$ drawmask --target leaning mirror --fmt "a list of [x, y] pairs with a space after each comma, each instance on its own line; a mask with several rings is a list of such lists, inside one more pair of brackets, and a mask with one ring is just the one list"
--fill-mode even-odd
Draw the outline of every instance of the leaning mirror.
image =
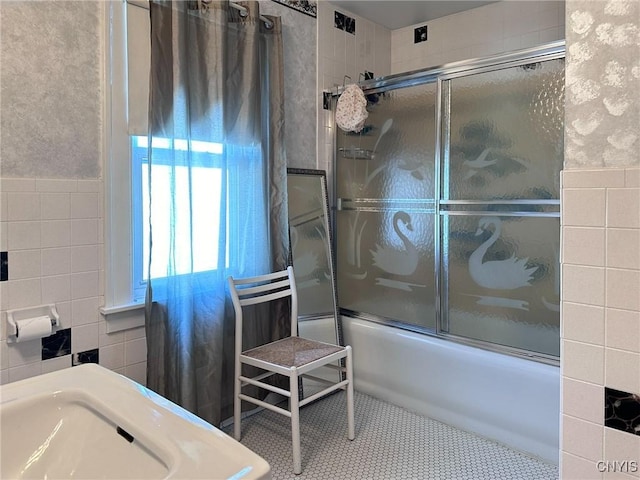
[[299, 324], [299, 336], [325, 342], [342, 344], [341, 333], [337, 322], [335, 280], [331, 241], [326, 174], [324, 170], [296, 169], [287, 169], [289, 226], [291, 253], [298, 294]]

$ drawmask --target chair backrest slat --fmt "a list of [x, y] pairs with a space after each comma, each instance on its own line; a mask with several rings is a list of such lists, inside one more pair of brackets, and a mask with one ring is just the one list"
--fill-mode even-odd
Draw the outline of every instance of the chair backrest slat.
[[288, 289], [290, 285], [289, 279], [285, 279], [281, 281], [246, 287], [240, 288], [237, 289], [238, 296], [242, 299], [246, 297], [261, 295], [267, 292], [279, 290], [286, 288]]
[[246, 298], [241, 298], [239, 303], [243, 306], [247, 306], [271, 301], [279, 298], [288, 297], [291, 295], [291, 290], [287, 289], [263, 295]]
[[281, 278], [286, 279], [288, 275], [287, 274], [287, 270], [283, 270], [285, 271], [281, 271], [258, 276], [242, 278], [234, 278], [233, 280], [234, 284], [238, 285], [242, 285], [256, 283], [260, 283], [269, 282]]
[[228, 277], [228, 282], [232, 299], [236, 313], [236, 336], [237, 348], [241, 349], [241, 333], [243, 321], [242, 307], [270, 302], [277, 299], [289, 297], [291, 301], [290, 307], [291, 329], [291, 335], [297, 336], [297, 314], [298, 310], [296, 286], [293, 269], [290, 265], [286, 270], [253, 277], [241, 278]]

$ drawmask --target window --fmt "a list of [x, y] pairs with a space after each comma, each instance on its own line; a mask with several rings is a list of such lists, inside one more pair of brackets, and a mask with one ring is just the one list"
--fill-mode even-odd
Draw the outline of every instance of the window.
[[[177, 274], [215, 270], [218, 265], [218, 245], [221, 201], [220, 196], [221, 191], [222, 171], [219, 165], [223, 151], [223, 145], [219, 143], [191, 141], [189, 145], [186, 140], [162, 138], [153, 138], [153, 144], [156, 154], [152, 168], [154, 180], [151, 193], [157, 206], [153, 211], [152, 223], [159, 232], [168, 231], [169, 217], [167, 213], [172, 206], [169, 193], [173, 188], [176, 193], [175, 208], [192, 209], [192, 227], [196, 229], [192, 237], [198, 241], [193, 245], [193, 254], [179, 256], [175, 259]], [[133, 273], [135, 294], [144, 296], [148, 272], [147, 268], [149, 257], [149, 234], [145, 219], [149, 218], [148, 196], [149, 192], [149, 163], [147, 155], [148, 136], [131, 136], [132, 165], [133, 219]], [[191, 151], [192, 177], [188, 178], [188, 168], [178, 166], [175, 177], [177, 181], [175, 186], [170, 185], [170, 173], [169, 158], [163, 158], [162, 153], [165, 149], [168, 155], [174, 148], [177, 153]], [[169, 236], [157, 235], [154, 238], [154, 255], [166, 258], [169, 253]], [[161, 278], [167, 275], [156, 264], [151, 271], [152, 278]], [[191, 247], [179, 248], [180, 242], [188, 241], [188, 238], [175, 238], [178, 245], [175, 252], [191, 252]], [[185, 192], [190, 190], [195, 194], [191, 200], [178, 192]], [[187, 230], [189, 226], [185, 224], [181, 230]]]
[[135, 152], [132, 135], [146, 135], [146, 99], [148, 95], [148, 80], [149, 47], [148, 1], [130, 0], [126, 2], [105, 2], [106, 29], [105, 36], [106, 67], [105, 72], [105, 131], [103, 148], [105, 161], [105, 304], [101, 311], [107, 321], [107, 333], [143, 325], [144, 287], [134, 279], [136, 249], [133, 242], [136, 223], [139, 219], [134, 207], [137, 198], [131, 193], [135, 177], [131, 162]]
[[[106, 2], [106, 14], [108, 19], [106, 84], [110, 86], [107, 97], [105, 126], [107, 127], [105, 149], [106, 166], [105, 173], [106, 207], [105, 238], [105, 306], [101, 309], [107, 320], [107, 331], [111, 332], [144, 325], [143, 309], [148, 272], [149, 246], [148, 218], [149, 214], [149, 170], [147, 124], [149, 63], [150, 59], [148, 1], [144, 0], [128, 0], [124, 2]], [[152, 194], [156, 206], [158, 200], [166, 199], [166, 204], [154, 209], [152, 221], [155, 230], [161, 232], [168, 227], [169, 218], [166, 214], [171, 207], [192, 209], [194, 236], [198, 241], [191, 253], [175, 259], [177, 273], [202, 272], [215, 269], [219, 264], [219, 221], [210, 222], [211, 216], [220, 210], [222, 144], [218, 143], [165, 138], [153, 138], [154, 156]], [[186, 168], [177, 167], [176, 184], [170, 185], [169, 154], [191, 151], [191, 167], [196, 174], [188, 178]], [[154, 255], [168, 255], [170, 241], [182, 242], [189, 239], [170, 239], [168, 235], [155, 235], [153, 245]], [[194, 196], [192, 200], [178, 193], [189, 183]], [[163, 278], [167, 273], [156, 268], [151, 271], [152, 278]], [[176, 248], [177, 253], [191, 250]], [[209, 221], [197, 221], [206, 215]], [[167, 195], [173, 189], [178, 195]], [[168, 153], [165, 159], [162, 154], [164, 149]]]

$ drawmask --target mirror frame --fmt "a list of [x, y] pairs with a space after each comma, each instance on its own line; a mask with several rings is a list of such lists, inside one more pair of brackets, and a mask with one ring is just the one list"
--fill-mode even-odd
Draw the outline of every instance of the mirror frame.
[[[313, 169], [287, 168], [287, 178], [294, 176], [317, 177], [320, 179], [323, 192], [324, 204], [325, 227], [327, 234], [327, 243], [325, 250], [329, 256], [327, 260], [330, 271], [330, 281], [332, 290], [333, 312], [329, 311], [325, 312], [303, 315], [299, 315], [299, 322], [303, 322], [333, 316], [336, 336], [336, 343], [340, 345], [344, 345], [341, 322], [339, 320], [339, 316], [337, 295], [336, 270], [335, 257], [333, 249], [333, 233], [331, 227], [333, 225], [331, 217], [331, 210], [329, 206], [329, 202], [327, 180], [327, 175], [325, 170]], [[289, 263], [293, 266], [293, 246], [291, 242], [291, 228], [289, 227], [290, 250], [289, 253]]]

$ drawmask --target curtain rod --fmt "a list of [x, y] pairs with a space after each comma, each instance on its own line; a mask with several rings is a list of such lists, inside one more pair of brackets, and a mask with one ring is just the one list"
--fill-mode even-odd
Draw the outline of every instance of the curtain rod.
[[[240, 17], [244, 18], [248, 15], [248, 11], [245, 7], [232, 2], [229, 2], [229, 6], [239, 11]], [[260, 20], [262, 20], [265, 24], [266, 28], [269, 29], [273, 28], [273, 22], [272, 22], [267, 18], [261, 15], [259, 16]]]
[[[142, 8], [149, 9], [149, 0], [126, 0], [126, 3]], [[248, 15], [248, 11], [245, 7], [229, 1], [229, 6], [239, 11], [240, 17], [244, 18]], [[267, 29], [273, 28], [273, 22], [264, 16], [260, 15], [259, 19], [264, 22]]]

